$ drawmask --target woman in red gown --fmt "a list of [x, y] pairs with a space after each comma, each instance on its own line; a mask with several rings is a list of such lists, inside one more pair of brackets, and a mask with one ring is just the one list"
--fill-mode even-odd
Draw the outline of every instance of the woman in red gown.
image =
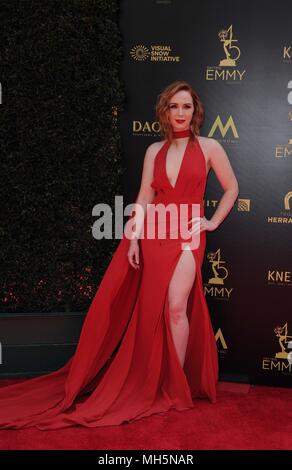
[[[177, 81], [168, 86], [158, 97], [156, 112], [165, 140], [149, 145], [145, 155], [141, 187], [129, 221], [136, 230], [129, 239], [125, 232], [94, 297], [86, 317], [75, 354], [60, 370], [0, 389], [0, 428], [25, 428], [34, 426], [42, 430], [63, 428], [75, 425], [91, 427], [117, 425], [171, 409], [183, 410], [196, 406], [194, 399], [204, 397], [215, 403], [218, 372], [216, 344], [203, 289], [201, 271], [206, 241], [206, 231], [214, 231], [228, 214], [238, 196], [238, 185], [226, 153], [216, 140], [198, 136], [203, 118], [203, 107], [197, 94], [187, 82]], [[148, 207], [166, 207], [170, 204], [187, 206], [190, 235], [199, 237], [199, 244], [182, 243], [182, 237], [172, 238], [172, 227], [167, 217], [163, 238], [158, 238], [155, 226], [155, 237], [143, 236], [149, 218]], [[211, 168], [215, 171], [224, 193], [211, 220], [205, 219], [203, 201], [207, 175]], [[199, 209], [198, 217], [189, 211], [193, 204]], [[143, 209], [143, 219], [137, 217], [139, 207]]]

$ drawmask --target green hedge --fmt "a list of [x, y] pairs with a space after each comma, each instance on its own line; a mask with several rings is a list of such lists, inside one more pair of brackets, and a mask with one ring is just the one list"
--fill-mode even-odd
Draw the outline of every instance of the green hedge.
[[88, 308], [118, 241], [98, 241], [93, 238], [91, 230], [93, 224], [92, 207], [99, 202], [106, 202], [113, 206], [115, 194], [122, 194], [121, 177], [123, 172], [121, 143], [117, 123], [117, 115], [123, 109], [124, 91], [120, 77], [120, 65], [122, 58], [122, 42], [118, 26], [118, 0], [46, 0], [12, 1], [1, 2], [1, 66], [2, 102], [0, 106], [1, 158], [0, 184], [1, 210], [0, 230], [1, 250], [1, 311], [82, 311]]

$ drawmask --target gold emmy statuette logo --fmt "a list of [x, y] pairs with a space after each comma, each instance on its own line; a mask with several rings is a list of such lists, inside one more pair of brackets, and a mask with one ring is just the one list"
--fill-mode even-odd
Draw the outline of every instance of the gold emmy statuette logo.
[[283, 327], [277, 326], [274, 330], [274, 331], [276, 335], [279, 339], [278, 339], [281, 350], [281, 351], [275, 354], [275, 358], [280, 359], [288, 359], [289, 354], [290, 353], [286, 350], [289, 349], [289, 342], [288, 338], [292, 339], [292, 336], [288, 336], [288, 323], [286, 323]]
[[228, 271], [226, 267], [225, 267], [221, 265], [225, 263], [226, 262], [221, 260], [221, 255], [220, 250], [219, 248], [216, 252], [212, 252], [208, 253], [207, 258], [212, 264], [212, 270], [214, 274], [214, 277], [210, 278], [207, 282], [211, 284], [222, 285], [224, 284], [224, 280], [226, 279], [228, 275]]
[[285, 210], [290, 210], [290, 200], [292, 197], [292, 191], [291, 191], [287, 193], [284, 198], [284, 204]]
[[[246, 69], [240, 70], [238, 66], [238, 62], [241, 55], [241, 51], [238, 45], [234, 45], [239, 41], [234, 37], [233, 29], [233, 25], [230, 25], [228, 29], [223, 29], [218, 32], [218, 37], [223, 47], [223, 53], [220, 51], [221, 60], [214, 65], [206, 66], [205, 79], [209, 81], [213, 81], [221, 80], [227, 84], [236, 83], [241, 83], [242, 80], [245, 79], [246, 73]], [[222, 57], [224, 52], [226, 58]]]
[[150, 55], [150, 52], [147, 47], [146, 47], [142, 45], [138, 45], [136, 46], [135, 46], [131, 49], [130, 54], [133, 59], [139, 61], [143, 61], [147, 59]]
[[232, 44], [235, 42], [239, 42], [238, 41], [237, 39], [233, 39], [233, 27], [232, 25], [227, 29], [229, 30], [221, 30], [218, 35], [219, 38], [222, 43], [223, 41], [223, 47], [225, 54], [226, 58], [221, 60], [220, 59], [219, 65], [222, 66], [228, 66], [232, 67], [236, 66], [236, 62], [239, 58], [241, 54], [241, 52], [238, 46]]

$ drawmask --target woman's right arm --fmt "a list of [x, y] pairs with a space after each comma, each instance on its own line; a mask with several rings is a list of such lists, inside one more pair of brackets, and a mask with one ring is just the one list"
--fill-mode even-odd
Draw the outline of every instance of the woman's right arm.
[[155, 158], [162, 143], [156, 142], [146, 148], [143, 166], [143, 169], [140, 187], [135, 203], [132, 209], [130, 217], [135, 212], [135, 216], [126, 223], [129, 224], [129, 228], [133, 227], [134, 231], [134, 236], [131, 236], [130, 248], [128, 254], [129, 261], [132, 266], [137, 269], [139, 262], [139, 249], [138, 240], [141, 234], [142, 229], [147, 208], [147, 204], [149, 204], [154, 200], [155, 192], [151, 185], [153, 180], [154, 170], [154, 164]]

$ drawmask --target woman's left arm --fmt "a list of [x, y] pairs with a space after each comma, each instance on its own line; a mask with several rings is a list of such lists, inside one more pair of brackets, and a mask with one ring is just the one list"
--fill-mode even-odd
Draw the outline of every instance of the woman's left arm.
[[209, 139], [208, 158], [209, 158], [210, 166], [214, 171], [218, 180], [224, 191], [224, 193], [220, 200], [216, 210], [212, 217], [209, 221], [205, 219], [206, 228], [204, 229], [211, 231], [215, 230], [224, 220], [234, 205], [239, 193], [239, 186], [236, 178], [227, 155], [220, 143], [214, 139]]

